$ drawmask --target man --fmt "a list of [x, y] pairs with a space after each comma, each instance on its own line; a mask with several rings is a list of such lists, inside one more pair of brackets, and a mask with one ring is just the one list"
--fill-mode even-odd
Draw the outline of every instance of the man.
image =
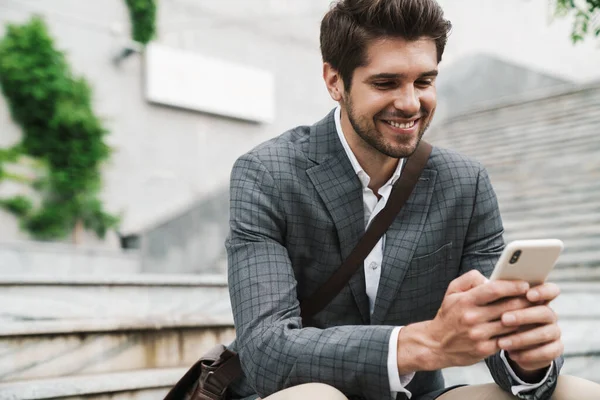
[[[297, 127], [239, 157], [231, 176], [231, 230], [227, 243], [230, 291], [238, 339], [231, 347], [239, 353], [245, 377], [233, 386], [237, 397], [277, 399], [336, 398], [390, 399], [403, 396], [415, 399], [475, 399], [502, 398], [548, 399], [591, 383], [572, 384], [576, 378], [558, 377], [563, 347], [555, 314], [547, 304], [559, 295], [558, 287], [550, 283], [532, 289], [524, 282], [486, 281], [504, 246], [502, 225], [496, 198], [485, 170], [477, 163], [452, 152], [435, 147], [418, 184], [393, 224], [365, 260], [364, 266], [326, 308], [303, 326], [298, 302], [308, 297], [334, 273], [359, 239], [372, 219], [384, 207], [406, 159], [414, 152], [433, 117], [436, 105], [435, 81], [450, 27], [435, 0], [340, 0], [324, 17], [321, 27], [323, 74], [329, 93], [340, 106], [315, 125]], [[496, 384], [445, 389], [440, 368], [469, 365], [485, 359]]]

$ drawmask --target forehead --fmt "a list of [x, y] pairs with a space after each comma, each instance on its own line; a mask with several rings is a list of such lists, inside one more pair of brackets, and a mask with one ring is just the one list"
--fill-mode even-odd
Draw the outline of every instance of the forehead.
[[417, 40], [411, 41], [401, 38], [385, 38], [374, 40], [368, 45], [366, 53], [366, 64], [355, 71], [357, 73], [369, 75], [384, 73], [405, 74], [419, 74], [437, 69], [437, 50], [434, 40], [430, 38], [422, 38]]

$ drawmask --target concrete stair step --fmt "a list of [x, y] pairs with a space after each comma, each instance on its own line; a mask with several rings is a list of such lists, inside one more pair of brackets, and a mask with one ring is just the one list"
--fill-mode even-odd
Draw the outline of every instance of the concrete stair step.
[[[551, 120], [539, 121], [536, 125], [528, 122], [507, 124], [494, 126], [489, 124], [476, 131], [469, 132], [461, 126], [455, 132], [451, 127], [452, 135], [446, 140], [437, 139], [434, 143], [453, 147], [467, 153], [495, 156], [509, 152], [519, 154], [528, 152], [532, 154], [530, 145], [535, 144], [535, 152], [555, 148], [557, 144], [569, 145], [573, 143], [579, 143], [583, 141], [590, 143], [598, 143], [598, 139], [594, 136], [595, 128], [600, 120], [600, 113], [580, 114], [576, 117], [579, 124], [573, 125], [573, 118], [557, 122]], [[555, 133], [568, 131], [568, 136]], [[522, 135], [526, 129], [527, 135]], [[600, 102], [596, 107], [600, 108]]]
[[[586, 201], [587, 202], [572, 204], [568, 204], [558, 203], [560, 204], [551, 203], [540, 207], [536, 207], [529, 209], [525, 209], [516, 207], [512, 210], [501, 207], [502, 216], [504, 220], [520, 221], [531, 218], [537, 218], [541, 217], [548, 218], [552, 218], [558, 215], [563, 215], [569, 213], [576, 215], [594, 214], [600, 212], [600, 204], [596, 204]], [[513, 205], [517, 205], [514, 202]]]
[[550, 123], [561, 123], [576, 115], [580, 117], [589, 117], [594, 115], [599, 103], [599, 99], [595, 99], [589, 104], [572, 104], [563, 110], [560, 109], [554, 105], [544, 110], [542, 105], [538, 104], [534, 105], [535, 110], [532, 114], [532, 107], [509, 107], [502, 109], [491, 109], [486, 112], [466, 115], [461, 119], [453, 118], [447, 121], [444, 125], [437, 127], [435, 134], [445, 140], [452, 140], [451, 136], [446, 134], [449, 131], [458, 131], [457, 138], [461, 144], [470, 144], [474, 142], [473, 138], [482, 132], [486, 133], [490, 131], [494, 131], [519, 126], [526, 126], [532, 128], [542, 125], [547, 125]]
[[114, 400], [155, 400], [164, 398], [169, 389], [183, 376], [187, 368], [165, 368], [163, 369], [150, 369], [119, 373], [93, 374], [82, 376], [55, 378], [6, 383], [0, 383], [0, 399], [5, 400], [13, 400], [72, 399], [103, 400], [109, 399]]
[[[598, 202], [593, 201], [600, 193], [600, 184], [591, 183], [584, 187], [579, 186], [574, 184], [572, 188], [567, 188], [560, 186], [553, 186], [548, 182], [541, 182], [536, 186], [527, 187], [527, 182], [519, 181], [521, 182], [509, 184], [498, 184], [495, 190], [501, 208], [503, 212], [525, 212], [541, 210], [544, 211], [549, 208], [558, 208], [558, 211], [571, 211], [575, 210], [579, 207], [589, 207], [595, 209], [599, 206]], [[492, 184], [499, 180], [496, 178], [492, 178]], [[537, 179], [532, 176], [532, 180]]]
[[[480, 126], [474, 125], [467, 121], [459, 124], [449, 125], [442, 125], [443, 132], [434, 132], [430, 138], [433, 143], [443, 146], [447, 146], [460, 149], [464, 151], [472, 151], [476, 150], [482, 154], [493, 154], [508, 148], [519, 151], [524, 148], [518, 145], [524, 143], [525, 149], [536, 140], [538, 145], [552, 147], [557, 141], [562, 139], [566, 143], [587, 137], [590, 142], [597, 142], [597, 138], [593, 137], [594, 128], [600, 118], [600, 114], [596, 110], [588, 109], [588, 114], [577, 114], [577, 124], [573, 124], [573, 118], [560, 121], [550, 119], [542, 120], [513, 122], [495, 121], [491, 115], [489, 120]], [[561, 132], [568, 132], [568, 136], [558, 134]], [[488, 140], [491, 146], [485, 146]], [[522, 132], [528, 132], [525, 137]]]
[[223, 275], [179, 275], [123, 274], [103, 276], [81, 274], [68, 276], [28, 275], [0, 275], [0, 381], [26, 380], [83, 374], [116, 372], [152, 368], [183, 367], [191, 365], [204, 351], [217, 343], [228, 343], [234, 339], [233, 322], [226, 279]]
[[514, 219], [504, 218], [504, 226], [507, 231], [521, 231], [559, 227], [566, 226], [580, 226], [600, 224], [600, 212], [589, 212], [591, 213], [578, 214], [564, 213], [545, 218], [535, 217], [530, 216], [529, 218], [519, 219]]
[[497, 183], [500, 189], [506, 187], [513, 189], [518, 188], [520, 192], [525, 193], [529, 190], [536, 189], [547, 186], [559, 188], [568, 188], [568, 183], [564, 181], [569, 178], [571, 184], [584, 183], [596, 183], [600, 178], [600, 160], [589, 158], [593, 156], [582, 154], [580, 158], [575, 154], [561, 158], [560, 163], [555, 161], [556, 155], [549, 155], [532, 163], [518, 162], [511, 161], [503, 163], [481, 160], [486, 167], [493, 183]]
[[577, 251], [596, 250], [600, 248], [600, 236], [596, 237], [588, 237], [570, 238], [563, 241], [565, 245], [565, 251], [571, 252], [572, 251]]
[[230, 304], [226, 278], [221, 275], [211, 275], [122, 274], [106, 276], [76, 275], [68, 276], [26, 275], [8, 275], [0, 276], [0, 324], [29, 320], [100, 319], [161, 319], [167, 316], [174, 318], [184, 318], [197, 315], [227, 315], [230, 311]]
[[140, 320], [106, 319], [10, 322], [0, 326], [0, 382], [6, 382], [105, 373], [132, 371], [150, 368], [166, 368], [191, 366], [206, 350], [219, 343], [230, 343], [235, 337], [232, 314], [227, 315], [204, 315], [200, 314], [178, 319], [169, 318]]
[[[541, 125], [560, 124], [566, 121], [572, 121], [578, 117], [592, 117], [596, 114], [600, 101], [600, 96], [596, 93], [587, 103], [583, 102], [571, 102], [563, 106], [556, 104], [552, 104], [547, 107], [541, 101], [536, 104], [523, 105], [516, 107], [497, 108], [482, 112], [463, 116], [463, 118], [453, 118], [445, 122], [448, 130], [456, 130], [460, 127], [464, 128], [459, 134], [459, 138], [466, 143], [472, 142], [469, 137], [476, 135], [480, 132], [484, 132], [519, 126], [535, 127]], [[448, 136], [443, 136], [443, 138], [451, 138]]]
[[556, 192], [546, 191], [544, 194], [541, 190], [526, 197], [505, 197], [503, 193], [498, 193], [498, 199], [501, 211], [506, 214], [513, 211], [520, 212], [527, 212], [530, 210], [544, 210], [548, 207], [557, 207], [561, 205], [583, 205], [594, 206], [594, 201], [600, 194], [599, 185], [593, 185], [587, 192], [579, 191], [575, 188], [572, 192]]
[[456, 116], [448, 119], [442, 128], [450, 130], [458, 130], [457, 127], [463, 127], [459, 137], [466, 140], [485, 129], [496, 129], [508, 126], [526, 125], [534, 125], [548, 121], [569, 120], [573, 121], [574, 116], [587, 116], [596, 112], [600, 101], [600, 88], [597, 86], [588, 88], [583, 91], [573, 91], [560, 96], [547, 97], [528, 102], [489, 108]]
[[585, 237], [596, 237], [600, 236], [600, 226], [594, 225], [588, 225], [590, 226], [562, 227], [555, 227], [544, 229], [514, 231], [506, 230], [506, 236], [508, 240], [525, 239], [536, 239], [553, 237], [565, 240], [572, 238]]
[[[491, 162], [476, 156], [484, 165], [490, 174], [493, 183], [497, 183], [503, 187], [515, 187], [525, 189], [535, 189], [547, 186], [561, 188], [568, 187], [569, 183], [577, 185], [586, 182], [586, 177], [600, 177], [600, 160], [593, 155], [579, 154], [566, 155], [558, 161], [556, 154], [546, 156], [534, 162], [518, 161]], [[594, 183], [598, 181], [594, 180], [587, 183]]]
[[[484, 136], [480, 137], [480, 143], [467, 146], [454, 143], [434, 143], [434, 144], [454, 149], [464, 154], [473, 156], [488, 165], [531, 164], [558, 154], [574, 154], [576, 150], [583, 158], [592, 156], [592, 152], [600, 147], [598, 138], [593, 136], [598, 133], [595, 128], [580, 128], [571, 130], [567, 139], [560, 137], [544, 137], [542, 133], [540, 137], [534, 136], [534, 132], [529, 136], [530, 131], [526, 137], [517, 138], [503, 137], [501, 132], [494, 133], [502, 138], [506, 143], [488, 143], [488, 138]], [[591, 123], [596, 125], [600, 123], [600, 117]], [[521, 135], [526, 130], [522, 128]], [[568, 130], [568, 125], [563, 128]], [[515, 143], [507, 143], [514, 140]]]
[[539, 115], [532, 111], [538, 111], [542, 114], [548, 111], [557, 112], [564, 110], [570, 111], [579, 109], [587, 104], [598, 100], [597, 93], [600, 87], [597, 81], [592, 83], [581, 85], [574, 87], [565, 86], [561, 88], [554, 88], [543, 91], [530, 92], [522, 95], [505, 97], [493, 102], [483, 102], [476, 108], [472, 108], [460, 114], [455, 115], [448, 119], [448, 123], [454, 123], [466, 120], [473, 121], [485, 121], [486, 114], [493, 114], [498, 117], [504, 117], [508, 114], [514, 114], [523, 111], [522, 118], [535, 119]]
[[[553, 172], [556, 177], [556, 172], [578, 176], [583, 172], [588, 173], [598, 172], [598, 159], [593, 155], [600, 150], [600, 143], [582, 140], [578, 142], [557, 144], [556, 146], [547, 150], [539, 149], [532, 151], [526, 149], [523, 151], [508, 149], [505, 153], [497, 154], [488, 153], [484, 150], [466, 150], [454, 147], [458, 152], [476, 159], [483, 163], [490, 173], [504, 172], [508, 176], [531, 174], [535, 175], [540, 172], [548, 173]], [[576, 160], [580, 165], [572, 165]]]
[[560, 257], [558, 263], [557, 268], [563, 268], [567, 266], [593, 266], [600, 267], [600, 248], [595, 250], [585, 251], [580, 251], [576, 252], [566, 253]]
[[[582, 281], [574, 282], [556, 281], [552, 279], [554, 275], [551, 275], [550, 281], [556, 282], [559, 286], [561, 290], [560, 296], [552, 304], [552, 306], [558, 314], [561, 319], [578, 320], [584, 320], [584, 321], [596, 319], [600, 320], [600, 308], [591, 306], [589, 307], [582, 307], [581, 304], [596, 304], [600, 299], [600, 281]], [[553, 273], [558, 271], [556, 269]], [[600, 335], [598, 339], [600, 342]], [[600, 347], [597, 349], [600, 351]]]
[[579, 283], [583, 282], [592, 283], [596, 283], [600, 282], [600, 268], [587, 266], [582, 266], [580, 267], [571, 267], [555, 268], [550, 274], [549, 281], [560, 283]]
[[59, 243], [50, 243], [30, 241], [13, 242], [0, 242], [0, 275], [49, 274], [63, 276], [78, 274], [102, 275], [109, 274], [134, 274], [141, 272], [141, 260], [139, 252], [131, 250], [124, 251], [120, 250], [110, 250], [101, 248], [83, 247]]

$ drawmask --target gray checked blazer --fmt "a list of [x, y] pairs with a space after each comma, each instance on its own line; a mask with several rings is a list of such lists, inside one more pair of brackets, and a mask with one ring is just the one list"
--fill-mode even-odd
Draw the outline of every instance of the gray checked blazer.
[[[504, 246], [502, 225], [496, 198], [488, 177], [481, 165], [456, 153], [435, 147], [413, 193], [387, 232], [380, 282], [373, 313], [370, 317], [363, 270], [359, 270], [338, 296], [305, 327], [301, 323], [299, 301], [308, 297], [339, 267], [365, 231], [361, 182], [356, 175], [337, 135], [333, 115], [331, 111], [324, 119], [312, 126], [300, 126], [257, 147], [237, 160], [231, 174], [230, 233], [226, 243], [229, 264], [228, 277], [237, 338], [230, 348], [239, 352], [245, 376], [233, 385], [237, 398], [264, 397], [287, 387], [310, 382], [321, 382], [334, 386], [352, 398], [379, 400], [391, 398], [387, 369], [388, 343], [393, 327], [434, 318], [450, 281], [473, 268], [488, 276]], [[445, 389], [441, 371], [418, 372], [407, 387], [418, 400], [434, 398]], [[508, 391], [513, 381], [497, 353], [486, 360], [495, 382]], [[546, 384], [526, 395], [527, 399], [546, 399], [551, 396], [562, 362], [559, 358]]]

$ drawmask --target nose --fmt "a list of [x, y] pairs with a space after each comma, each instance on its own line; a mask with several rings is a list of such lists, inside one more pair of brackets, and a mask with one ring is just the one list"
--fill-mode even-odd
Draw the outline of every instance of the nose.
[[396, 91], [394, 102], [394, 107], [398, 110], [402, 111], [404, 114], [412, 116], [417, 114], [421, 107], [420, 101], [414, 88], [412, 85], [404, 85]]

